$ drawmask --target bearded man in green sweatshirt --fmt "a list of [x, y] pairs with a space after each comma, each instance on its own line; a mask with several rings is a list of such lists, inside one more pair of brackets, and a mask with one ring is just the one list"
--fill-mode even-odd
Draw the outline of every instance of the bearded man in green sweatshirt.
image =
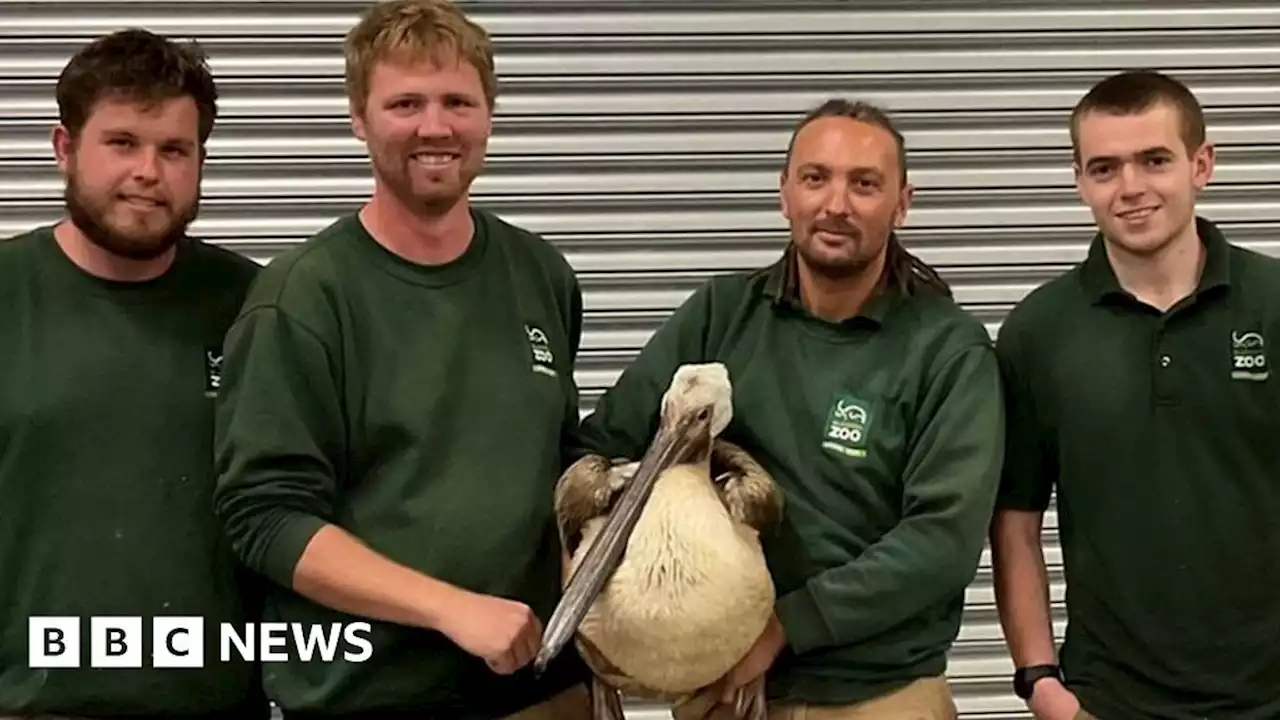
[[[212, 463], [214, 399], [219, 390], [221, 344], [259, 266], [251, 260], [185, 235], [196, 214], [206, 145], [217, 116], [217, 89], [198, 47], [182, 46], [138, 28], [98, 38], [75, 53], [56, 81], [58, 124], [52, 133], [53, 151], [66, 182], [64, 219], [0, 242], [0, 717], [122, 717], [176, 720], [256, 720], [271, 715], [253, 662], [218, 658], [219, 626], [255, 618], [253, 579], [241, 572], [210, 510], [214, 478]], [[112, 615], [113, 641], [98, 652], [103, 633], [92, 619]], [[200, 627], [167, 616], [197, 618]]]
[[354, 131], [368, 146], [376, 186], [371, 201], [269, 264], [229, 334], [216, 444], [220, 481], [214, 506], [247, 566], [273, 581], [266, 605], [270, 619], [313, 626], [371, 620], [371, 657], [309, 663], [295, 656], [266, 670], [266, 688], [288, 718], [324, 717], [587, 718], [585, 670], [570, 652], [539, 678], [528, 666], [559, 596], [560, 551], [552, 513], [553, 489], [579, 421], [574, 366], [581, 331], [582, 295], [572, 269], [552, 244], [468, 203], [469, 188], [483, 165], [497, 91], [491, 44], [485, 31], [444, 0], [394, 0], [369, 9], [346, 41], [347, 88]]
[[794, 133], [781, 176], [782, 211], [791, 226], [791, 241], [778, 263], [764, 269], [715, 277], [690, 297], [658, 331], [581, 426], [584, 446], [609, 458], [639, 458], [656, 428], [662, 395], [679, 364], [718, 361], [727, 365], [733, 386], [733, 420], [723, 437], [743, 447], [767, 469], [785, 492], [786, 512], [780, 533], [762, 538], [779, 596], [775, 616], [755, 646], [710, 694], [724, 695], [767, 672], [771, 718], [791, 718], [821, 706], [830, 718], [953, 718], [957, 712], [944, 676], [947, 653], [958, 632], [966, 587], [976, 572], [1000, 474], [1004, 429], [998, 372], [990, 338], [982, 325], [958, 307], [943, 280], [903, 248], [893, 230], [904, 221], [913, 191], [907, 182], [904, 141], [882, 110], [834, 99], [811, 112]]

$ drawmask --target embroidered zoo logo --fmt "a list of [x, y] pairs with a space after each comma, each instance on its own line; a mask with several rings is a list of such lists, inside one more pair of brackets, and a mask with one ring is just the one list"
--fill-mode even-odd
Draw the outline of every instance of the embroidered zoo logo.
[[861, 458], [866, 456], [866, 440], [871, 421], [871, 416], [866, 403], [856, 398], [847, 395], [837, 397], [829, 411], [822, 443], [822, 448], [850, 457]]
[[1232, 378], [1245, 380], [1262, 381], [1267, 379], [1269, 375], [1265, 353], [1265, 340], [1260, 332], [1246, 332], [1232, 331]]
[[217, 396], [221, 388], [222, 378], [223, 354], [219, 348], [210, 348], [206, 347], [204, 352], [206, 385], [204, 393], [206, 397], [213, 398]]
[[525, 325], [524, 327], [532, 353], [532, 370], [555, 378], [559, 375], [554, 368], [554, 355], [550, 347], [549, 340], [545, 332], [537, 326]]

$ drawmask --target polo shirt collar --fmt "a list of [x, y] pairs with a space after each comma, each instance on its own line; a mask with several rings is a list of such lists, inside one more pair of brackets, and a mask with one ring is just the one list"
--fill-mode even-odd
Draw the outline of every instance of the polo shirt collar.
[[[1195, 293], [1199, 294], [1213, 288], [1231, 286], [1229, 245], [1220, 229], [1212, 221], [1196, 216], [1196, 232], [1206, 251], [1205, 262]], [[1101, 232], [1095, 234], [1082, 267], [1082, 282], [1095, 304], [1114, 297], [1129, 297], [1128, 293], [1121, 287], [1107, 256]]]
[[[762, 289], [763, 293], [770, 299], [775, 307], [782, 307], [808, 314], [802, 300], [799, 280], [797, 251], [793, 242], [789, 243], [782, 256], [777, 262], [765, 269], [765, 279]], [[847, 319], [842, 324], [870, 323], [877, 327], [882, 326], [888, 314], [901, 300], [901, 295], [897, 288], [887, 283], [867, 300], [858, 315]]]

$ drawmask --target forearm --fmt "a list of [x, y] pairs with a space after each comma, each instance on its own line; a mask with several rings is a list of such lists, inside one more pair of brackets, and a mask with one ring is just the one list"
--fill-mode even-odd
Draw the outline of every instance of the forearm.
[[980, 538], [983, 530], [961, 520], [918, 517], [905, 520], [855, 559], [811, 578], [804, 586], [779, 598], [777, 612], [793, 650], [799, 653], [828, 646], [856, 644], [907, 621], [921, 613], [960, 594], [973, 577], [981, 551], [981, 540], [972, 542], [975, 534]]
[[991, 538], [995, 591], [1000, 621], [1015, 667], [1057, 663], [1049, 601], [1047, 572], [1040, 538], [1041, 514], [1037, 512], [1006, 510], [1000, 512], [993, 523]]
[[345, 613], [408, 626], [437, 629], [442, 619], [465, 591], [399, 564], [374, 551], [351, 534], [335, 525], [325, 525], [313, 536], [300, 557], [293, 574], [293, 589], [310, 600]]

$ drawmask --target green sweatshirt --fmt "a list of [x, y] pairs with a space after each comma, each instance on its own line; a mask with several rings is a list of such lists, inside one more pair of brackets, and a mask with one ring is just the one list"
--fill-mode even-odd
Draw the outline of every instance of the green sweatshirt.
[[[574, 366], [581, 328], [581, 292], [571, 267], [548, 242], [476, 209], [474, 239], [463, 256], [443, 266], [418, 266], [381, 247], [352, 214], [270, 263], [228, 337], [224, 390], [217, 423], [219, 482], [215, 508], [247, 566], [274, 581], [266, 603], [271, 620], [309, 624], [365, 620], [324, 607], [290, 590], [294, 568], [309, 539], [326, 523], [339, 525], [393, 561], [467, 590], [521, 600], [546, 623], [559, 597], [560, 551], [552, 515], [553, 488], [578, 422]], [[502, 677], [438, 632], [373, 621], [372, 656], [365, 661], [298, 662], [269, 663], [264, 671], [268, 692], [293, 717], [308, 713], [407, 712], [417, 717], [488, 718], [515, 712], [583, 679], [581, 661], [570, 651], [539, 681], [529, 669]]]
[[[241, 720], [270, 716], [252, 663], [218, 661], [218, 623], [240, 623], [254, 613], [252, 584], [241, 584], [234, 558], [211, 511], [213, 415], [223, 337], [258, 267], [246, 258], [194, 241], [181, 244], [173, 268], [155, 281], [130, 284], [101, 280], [81, 271], [60, 251], [48, 226], [0, 243], [0, 715], [50, 714]], [[151, 661], [153, 617], [196, 616], [204, 619], [204, 669], [154, 668]], [[53, 615], [79, 617], [79, 668], [30, 668], [28, 651], [28, 617]], [[141, 617], [140, 668], [91, 668], [90, 616]]]
[[716, 277], [691, 296], [657, 332], [581, 426], [583, 446], [607, 456], [638, 458], [656, 429], [661, 395], [680, 364], [716, 361], [726, 364], [733, 384], [733, 420], [722, 436], [751, 452], [786, 492], [783, 527], [762, 539], [778, 593], [777, 613], [790, 643], [769, 672], [770, 698], [816, 703], [852, 703], [880, 695], [914, 678], [942, 674], [961, 620], [965, 588], [976, 572], [999, 479], [1004, 431], [998, 374], [991, 342], [983, 327], [941, 294], [906, 297], [890, 291], [873, 299], [858, 317], [836, 325], [807, 314], [797, 298], [794, 255], [789, 251], [778, 264], [763, 270]]

